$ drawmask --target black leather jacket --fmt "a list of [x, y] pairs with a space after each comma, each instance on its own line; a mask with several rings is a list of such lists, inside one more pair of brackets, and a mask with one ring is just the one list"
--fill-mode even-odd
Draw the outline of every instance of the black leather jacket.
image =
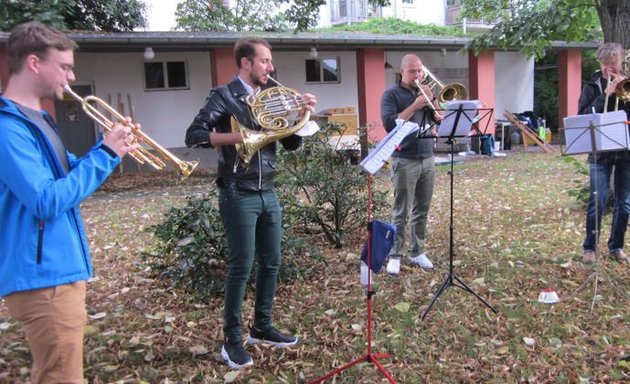
[[[239, 78], [235, 77], [226, 85], [220, 86], [211, 90], [203, 108], [199, 112], [187, 130], [185, 142], [188, 147], [212, 147], [209, 138], [210, 132], [227, 133], [232, 132], [230, 120], [233, 115], [241, 125], [254, 130], [261, 130], [260, 126], [254, 121], [250, 109], [245, 100], [248, 95], [246, 90]], [[234, 145], [221, 146], [218, 150], [218, 172], [217, 185], [222, 188], [231, 188], [235, 186], [238, 190], [251, 191], [269, 190], [273, 188], [276, 169], [276, 143], [274, 142], [259, 150], [251, 159], [249, 166], [245, 166], [239, 159]], [[291, 150], [297, 149], [302, 141], [300, 136], [293, 135], [280, 140], [284, 148]]]

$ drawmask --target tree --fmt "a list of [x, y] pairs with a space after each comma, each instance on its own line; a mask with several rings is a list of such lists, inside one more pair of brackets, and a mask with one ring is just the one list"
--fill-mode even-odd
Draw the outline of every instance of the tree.
[[176, 14], [176, 29], [182, 29], [186, 31], [283, 31], [288, 29], [288, 24], [283, 13], [275, 12], [285, 0], [272, 0], [265, 2], [254, 0], [238, 0], [232, 7], [222, 0], [187, 0], [177, 5]]
[[599, 40], [603, 31], [604, 41], [617, 41], [625, 47], [630, 47], [630, 2], [617, 0], [462, 0], [463, 10], [460, 16], [475, 19], [498, 20], [494, 28], [472, 40], [468, 47], [476, 53], [493, 47], [506, 48], [518, 48], [527, 55], [542, 57], [553, 40], [563, 40], [569, 42]]
[[146, 5], [140, 0], [61, 0], [51, 1], [29, 0], [0, 0], [0, 30], [8, 31], [17, 24], [27, 21], [36, 20], [56, 27], [60, 29], [69, 29], [114, 32], [123, 32], [146, 26]]
[[[222, 0], [187, 0], [177, 5], [176, 16], [177, 28], [189, 31], [288, 31], [290, 23], [295, 25], [295, 30], [305, 30], [316, 24], [319, 13], [319, 6], [325, 4], [325, 0], [271, 0], [267, 2], [262, 2], [255, 0], [238, 0], [232, 5]], [[285, 12], [277, 12], [280, 8], [285, 8]]]

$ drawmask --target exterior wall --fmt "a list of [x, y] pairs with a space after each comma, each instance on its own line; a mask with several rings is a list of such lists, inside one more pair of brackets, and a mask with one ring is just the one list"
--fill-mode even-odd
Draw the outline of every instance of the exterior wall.
[[505, 52], [498, 51], [494, 52], [495, 62], [495, 119], [504, 119], [503, 114], [505, 110], [515, 113], [533, 110], [534, 90], [534, 59], [526, 57], [516, 52]]
[[106, 101], [111, 94], [112, 104], [116, 105], [118, 93], [125, 106], [125, 111], [128, 115], [127, 94], [131, 95], [132, 102], [135, 112], [135, 120], [141, 123], [144, 131], [164, 147], [184, 147], [185, 132], [190, 123], [201, 107], [211, 87], [209, 55], [205, 53], [157, 53], [154, 60], [179, 60], [183, 59], [187, 60], [190, 89], [171, 91], [144, 91], [143, 60], [142, 54], [130, 53], [84, 53], [78, 52], [75, 62], [76, 66], [75, 74], [78, 82], [93, 84], [94, 95]]
[[272, 53], [277, 75], [277, 80], [287, 87], [292, 88], [301, 93], [311, 93], [317, 97], [316, 113], [320, 113], [330, 108], [337, 107], [354, 107], [359, 113], [358, 96], [357, 74], [356, 56], [355, 52], [346, 52], [318, 51], [318, 58], [330, 58], [339, 57], [340, 61], [340, 78], [341, 82], [337, 84], [306, 84], [305, 61], [308, 57], [308, 52], [292, 52], [276, 51]]
[[[416, 22], [424, 24], [446, 25], [446, 4], [445, 0], [408, 0], [412, 3], [405, 3], [401, 0], [391, 0], [389, 6], [385, 7], [381, 7], [380, 16], [385, 17], [392, 17]], [[333, 15], [336, 4], [342, 1], [346, 1], [348, 9], [358, 10], [363, 9], [369, 6], [367, 0], [327, 0], [326, 4], [319, 7], [319, 18], [317, 28], [332, 26], [334, 16]], [[350, 18], [354, 20], [364, 20], [370, 17], [366, 14], [352, 14]], [[357, 3], [364, 2], [363, 6]]]
[[402, 2], [402, 0], [391, 0], [391, 5], [382, 8], [382, 17], [392, 17], [417, 22], [423, 24], [428, 24], [445, 25], [446, 15], [446, 9], [445, 0], [412, 0], [412, 4]]

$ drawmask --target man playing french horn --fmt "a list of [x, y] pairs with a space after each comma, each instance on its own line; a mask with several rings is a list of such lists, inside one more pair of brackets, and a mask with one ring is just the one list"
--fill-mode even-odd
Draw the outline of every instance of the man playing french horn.
[[[251, 110], [251, 95], [258, 95], [262, 87], [266, 86], [274, 69], [270, 44], [264, 40], [255, 38], [243, 38], [236, 42], [234, 50], [238, 73], [228, 84], [212, 89], [203, 106], [186, 132], [186, 146], [216, 147], [218, 151], [218, 176], [216, 182], [220, 190], [219, 207], [229, 247], [228, 268], [225, 284], [224, 319], [224, 338], [221, 355], [231, 369], [240, 369], [253, 365], [253, 360], [244, 348], [241, 336], [242, 329], [241, 310], [247, 282], [256, 256], [257, 262], [254, 322], [249, 331], [248, 344], [262, 342], [282, 347], [296, 344], [298, 339], [294, 335], [280, 332], [272, 324], [272, 310], [280, 261], [281, 225], [281, 211], [274, 188], [276, 149], [276, 142], [263, 139], [264, 145], [252, 151], [251, 156], [244, 156], [237, 148], [243, 148], [245, 134], [233, 129], [244, 126], [248, 132], [261, 130], [261, 125]], [[312, 94], [304, 94], [299, 97], [300, 114], [315, 110], [316, 99]], [[301, 137], [291, 133], [279, 140], [285, 149], [296, 150], [301, 142]]]

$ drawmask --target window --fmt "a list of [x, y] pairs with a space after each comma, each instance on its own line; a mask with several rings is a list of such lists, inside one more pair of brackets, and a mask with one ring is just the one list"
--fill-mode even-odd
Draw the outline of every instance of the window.
[[157, 90], [180, 89], [186, 89], [189, 87], [187, 78], [186, 61], [152, 61], [144, 63], [145, 90]]
[[340, 83], [339, 68], [339, 58], [325, 58], [319, 59], [306, 59], [306, 83]]

